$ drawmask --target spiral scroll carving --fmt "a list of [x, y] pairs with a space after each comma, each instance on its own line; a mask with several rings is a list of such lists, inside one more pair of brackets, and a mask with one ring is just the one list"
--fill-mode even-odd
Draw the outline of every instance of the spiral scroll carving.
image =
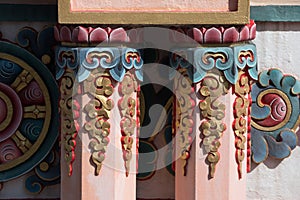
[[300, 122], [299, 113], [300, 106], [299, 105], [300, 81], [290, 75], [284, 75], [279, 69], [269, 69], [271, 70], [263, 71], [260, 73], [258, 82], [252, 86], [251, 96], [253, 100], [251, 116], [252, 117], [251, 126], [252, 159], [256, 163], [262, 163], [269, 155], [276, 158], [281, 159], [288, 157], [291, 153], [291, 150], [296, 147], [298, 138], [295, 132], [296, 132]]
[[223, 132], [226, 130], [226, 126], [223, 120], [225, 116], [225, 104], [218, 99], [227, 93], [229, 85], [224, 76], [217, 75], [217, 74], [210, 73], [200, 82], [200, 88], [199, 93], [204, 99], [200, 101], [199, 105], [201, 114], [204, 119], [200, 126], [201, 134], [202, 139], [203, 137], [202, 146], [207, 155], [207, 159], [210, 168], [209, 172], [209, 176], [213, 179], [216, 169], [216, 165], [220, 159], [220, 154], [218, 150], [221, 144], [219, 140], [222, 136]]
[[114, 105], [113, 101], [110, 97], [114, 90], [113, 84], [110, 76], [99, 73], [95, 70], [84, 82], [84, 93], [89, 94], [90, 100], [84, 108], [84, 110], [88, 118], [84, 126], [85, 129], [88, 133], [91, 140], [89, 144], [91, 151], [91, 160], [95, 167], [95, 174], [99, 175], [102, 165], [102, 164], [105, 159], [106, 148], [109, 143], [110, 125], [108, 121], [110, 116], [110, 112]]
[[184, 163], [182, 167], [183, 169], [183, 174], [186, 175], [186, 171], [188, 160], [190, 157], [190, 151], [193, 139], [194, 139], [193, 134], [192, 136], [194, 123], [193, 116], [193, 111], [195, 106], [195, 102], [193, 94], [194, 94], [194, 88], [191, 80], [187, 74], [184, 70], [181, 75], [177, 78], [175, 78], [175, 84], [174, 82], [177, 100], [176, 105], [176, 135], [179, 134], [179, 140], [180, 156]]

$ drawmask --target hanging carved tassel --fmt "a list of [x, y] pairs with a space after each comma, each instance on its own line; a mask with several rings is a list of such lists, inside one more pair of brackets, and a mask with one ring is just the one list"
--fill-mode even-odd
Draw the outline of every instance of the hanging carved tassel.
[[123, 81], [120, 83], [119, 88], [119, 92], [121, 96], [121, 98], [118, 103], [121, 116], [121, 120], [120, 124], [122, 137], [121, 136], [121, 140], [123, 155], [124, 164], [126, 172], [126, 176], [128, 177], [130, 170], [130, 162], [132, 158], [132, 147], [134, 140], [133, 136], [136, 128], [136, 103], [137, 105], [136, 99], [137, 83], [133, 75], [130, 74], [130, 72], [127, 72], [124, 77]]
[[212, 73], [208, 73], [205, 77], [200, 84], [200, 95], [205, 99], [200, 101], [199, 105], [201, 114], [204, 119], [200, 126], [201, 133], [203, 138], [202, 146], [207, 154], [207, 161], [209, 164], [209, 174], [210, 178], [214, 177], [216, 169], [216, 165], [220, 159], [220, 154], [218, 150], [221, 144], [219, 140], [222, 136], [224, 131], [226, 130], [226, 126], [223, 122], [225, 115], [225, 104], [218, 99], [227, 93], [229, 85], [224, 76]]

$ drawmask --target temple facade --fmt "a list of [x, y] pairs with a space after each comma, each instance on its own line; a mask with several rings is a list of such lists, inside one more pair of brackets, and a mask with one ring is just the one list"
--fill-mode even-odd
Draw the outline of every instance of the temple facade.
[[46, 0], [0, 1], [0, 199], [56, 199], [143, 200], [258, 199], [299, 199], [300, 176], [297, 169], [300, 158], [298, 135], [300, 107], [299, 95], [300, 91], [298, 50], [300, 43], [300, 5], [298, 1], [216, 0], [213, 4], [207, 0], [175, 1], [128, 1]]

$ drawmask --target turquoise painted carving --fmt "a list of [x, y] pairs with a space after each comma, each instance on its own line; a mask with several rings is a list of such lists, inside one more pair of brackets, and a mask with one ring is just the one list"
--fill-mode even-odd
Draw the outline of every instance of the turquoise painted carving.
[[195, 50], [194, 55], [195, 59], [194, 64], [195, 67], [194, 82], [198, 82], [202, 80], [205, 76], [207, 71], [211, 70], [214, 68], [218, 69], [224, 72], [224, 74], [228, 81], [232, 83], [235, 83], [237, 79], [237, 71], [234, 67], [233, 62], [233, 51], [232, 49], [227, 47], [222, 47], [224, 48], [199, 48]]
[[253, 102], [251, 116], [252, 117], [251, 126], [252, 158], [255, 163], [261, 163], [269, 156], [281, 159], [288, 157], [291, 153], [291, 150], [296, 147], [298, 138], [295, 132], [299, 125], [299, 108], [300, 81], [290, 75], [284, 75], [279, 69], [272, 69], [261, 72], [257, 83], [253, 85], [251, 95]]
[[[187, 69], [189, 77], [193, 80], [194, 83], [200, 82], [210, 70], [217, 69], [224, 73], [225, 78], [232, 84], [236, 83], [238, 79], [238, 69], [244, 69], [247, 65], [248, 72], [252, 79], [257, 80], [257, 67], [256, 48], [254, 44], [238, 45], [234, 47], [205, 47], [182, 49], [177, 49], [173, 50], [170, 59], [170, 64], [173, 69], [178, 69], [179, 67]], [[171, 73], [170, 76], [172, 79], [174, 73]]]
[[80, 60], [79, 62], [78, 49], [76, 48], [72, 48], [60, 47], [56, 49], [55, 57], [56, 65], [56, 79], [59, 80], [63, 75], [65, 71], [65, 67], [69, 68], [70, 69], [75, 71], [73, 72], [77, 72], [79, 64]]
[[[246, 45], [242, 45], [234, 47], [234, 63], [235, 65], [234, 70], [237, 72], [237, 68], [242, 69], [244, 69], [247, 65], [248, 73], [253, 80], [257, 80], [258, 77], [257, 66], [256, 46], [253, 44], [250, 44]], [[234, 74], [234, 82], [235, 84], [238, 78], [238, 77], [237, 73], [232, 73]]]
[[[138, 50], [130, 48], [119, 48], [109, 47], [97, 48], [93, 47], [89, 48], [73, 48], [59, 47], [56, 51], [56, 57], [57, 71], [56, 78], [59, 79], [63, 74], [65, 70], [64, 68], [65, 66], [76, 71], [78, 81], [81, 82], [87, 79], [93, 69], [100, 68], [104, 69], [104, 70], [108, 69], [110, 74], [112, 78], [119, 82], [123, 80], [126, 70], [131, 70], [129, 69], [135, 68], [135, 74], [138, 80], [142, 81], [143, 79], [142, 71], [143, 61], [141, 57], [141, 54]], [[80, 66], [77, 73], [77, 67]]]
[[129, 48], [89, 48], [80, 50], [81, 60], [81, 66], [79, 70], [78, 75], [79, 82], [83, 81], [88, 77], [92, 70], [98, 67], [102, 67], [104, 69], [109, 69], [109, 73], [116, 81], [120, 82], [123, 80], [126, 70], [131, 70], [129, 69], [136, 68], [135, 73], [138, 80], [142, 81], [142, 73], [141, 68], [143, 64], [143, 61], [140, 54], [138, 50]]
[[39, 165], [51, 150], [58, 137], [58, 107], [57, 103], [58, 95], [58, 89], [55, 80], [45, 65], [35, 56], [26, 50], [16, 45], [2, 41], [0, 44], [0, 108], [1, 112], [0, 119], [0, 181], [3, 182], [21, 176]]

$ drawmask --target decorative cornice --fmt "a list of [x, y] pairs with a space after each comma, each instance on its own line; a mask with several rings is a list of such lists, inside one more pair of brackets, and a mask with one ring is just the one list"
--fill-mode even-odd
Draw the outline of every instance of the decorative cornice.
[[141, 81], [143, 80], [142, 71], [143, 61], [141, 57], [141, 54], [137, 49], [122, 47], [119, 48], [113, 47], [73, 48], [65, 47], [59, 47], [56, 51], [56, 63], [57, 69], [56, 78], [59, 79], [64, 73], [67, 68], [69, 68], [77, 72], [77, 81], [82, 82], [87, 79], [93, 69], [100, 68], [104, 70], [108, 70], [113, 79], [119, 82], [123, 80], [126, 70], [135, 69], [135, 74], [137, 79]]
[[[243, 44], [241, 45], [225, 47], [209, 47], [187, 48], [181, 48], [172, 50], [172, 54], [170, 57], [170, 65], [173, 69], [177, 69], [181, 67], [186, 68], [189, 76], [194, 83], [200, 82], [205, 76], [208, 72], [214, 69], [219, 70], [223, 72], [225, 77], [231, 84], [235, 84], [238, 79], [238, 70], [243, 69], [247, 66], [248, 73], [252, 79], [257, 80], [257, 67], [256, 46], [253, 44]], [[174, 77], [174, 73], [170, 73], [170, 78]]]
[[[71, 43], [79, 44], [85, 44], [89, 45], [98, 44], [104, 42], [112, 42], [139, 43], [143, 42], [142, 38], [144, 34], [142, 30], [143, 27], [130, 28], [128, 29], [121, 27], [114, 28], [106, 27], [63, 26], [59, 25], [54, 28], [54, 32], [55, 38], [58, 42], [62, 42], [71, 45]], [[165, 27], [174, 30], [174, 32], [170, 32], [170, 41], [176, 43], [180, 42], [184, 43], [193, 40], [201, 44], [209, 44], [232, 43], [247, 41], [255, 39], [256, 35], [256, 25], [252, 19], [249, 24], [242, 26], [238, 25], [229, 27], [219, 26], [210, 27], [212, 26], [195, 26], [193, 27], [189, 26], [181, 28]], [[178, 32], [180, 34], [175, 34]]]
[[191, 38], [200, 44], [212, 44], [233, 43], [247, 41], [255, 39], [256, 35], [256, 25], [254, 21], [250, 19], [250, 23], [243, 26], [231, 26], [227, 27], [223, 26], [203, 26], [195, 25], [194, 27], [178, 28], [174, 29], [180, 33], [181, 33], [190, 37], [189, 39], [185, 38], [180, 35], [173, 35], [171, 36], [173, 41], [176, 42], [187, 42]]

